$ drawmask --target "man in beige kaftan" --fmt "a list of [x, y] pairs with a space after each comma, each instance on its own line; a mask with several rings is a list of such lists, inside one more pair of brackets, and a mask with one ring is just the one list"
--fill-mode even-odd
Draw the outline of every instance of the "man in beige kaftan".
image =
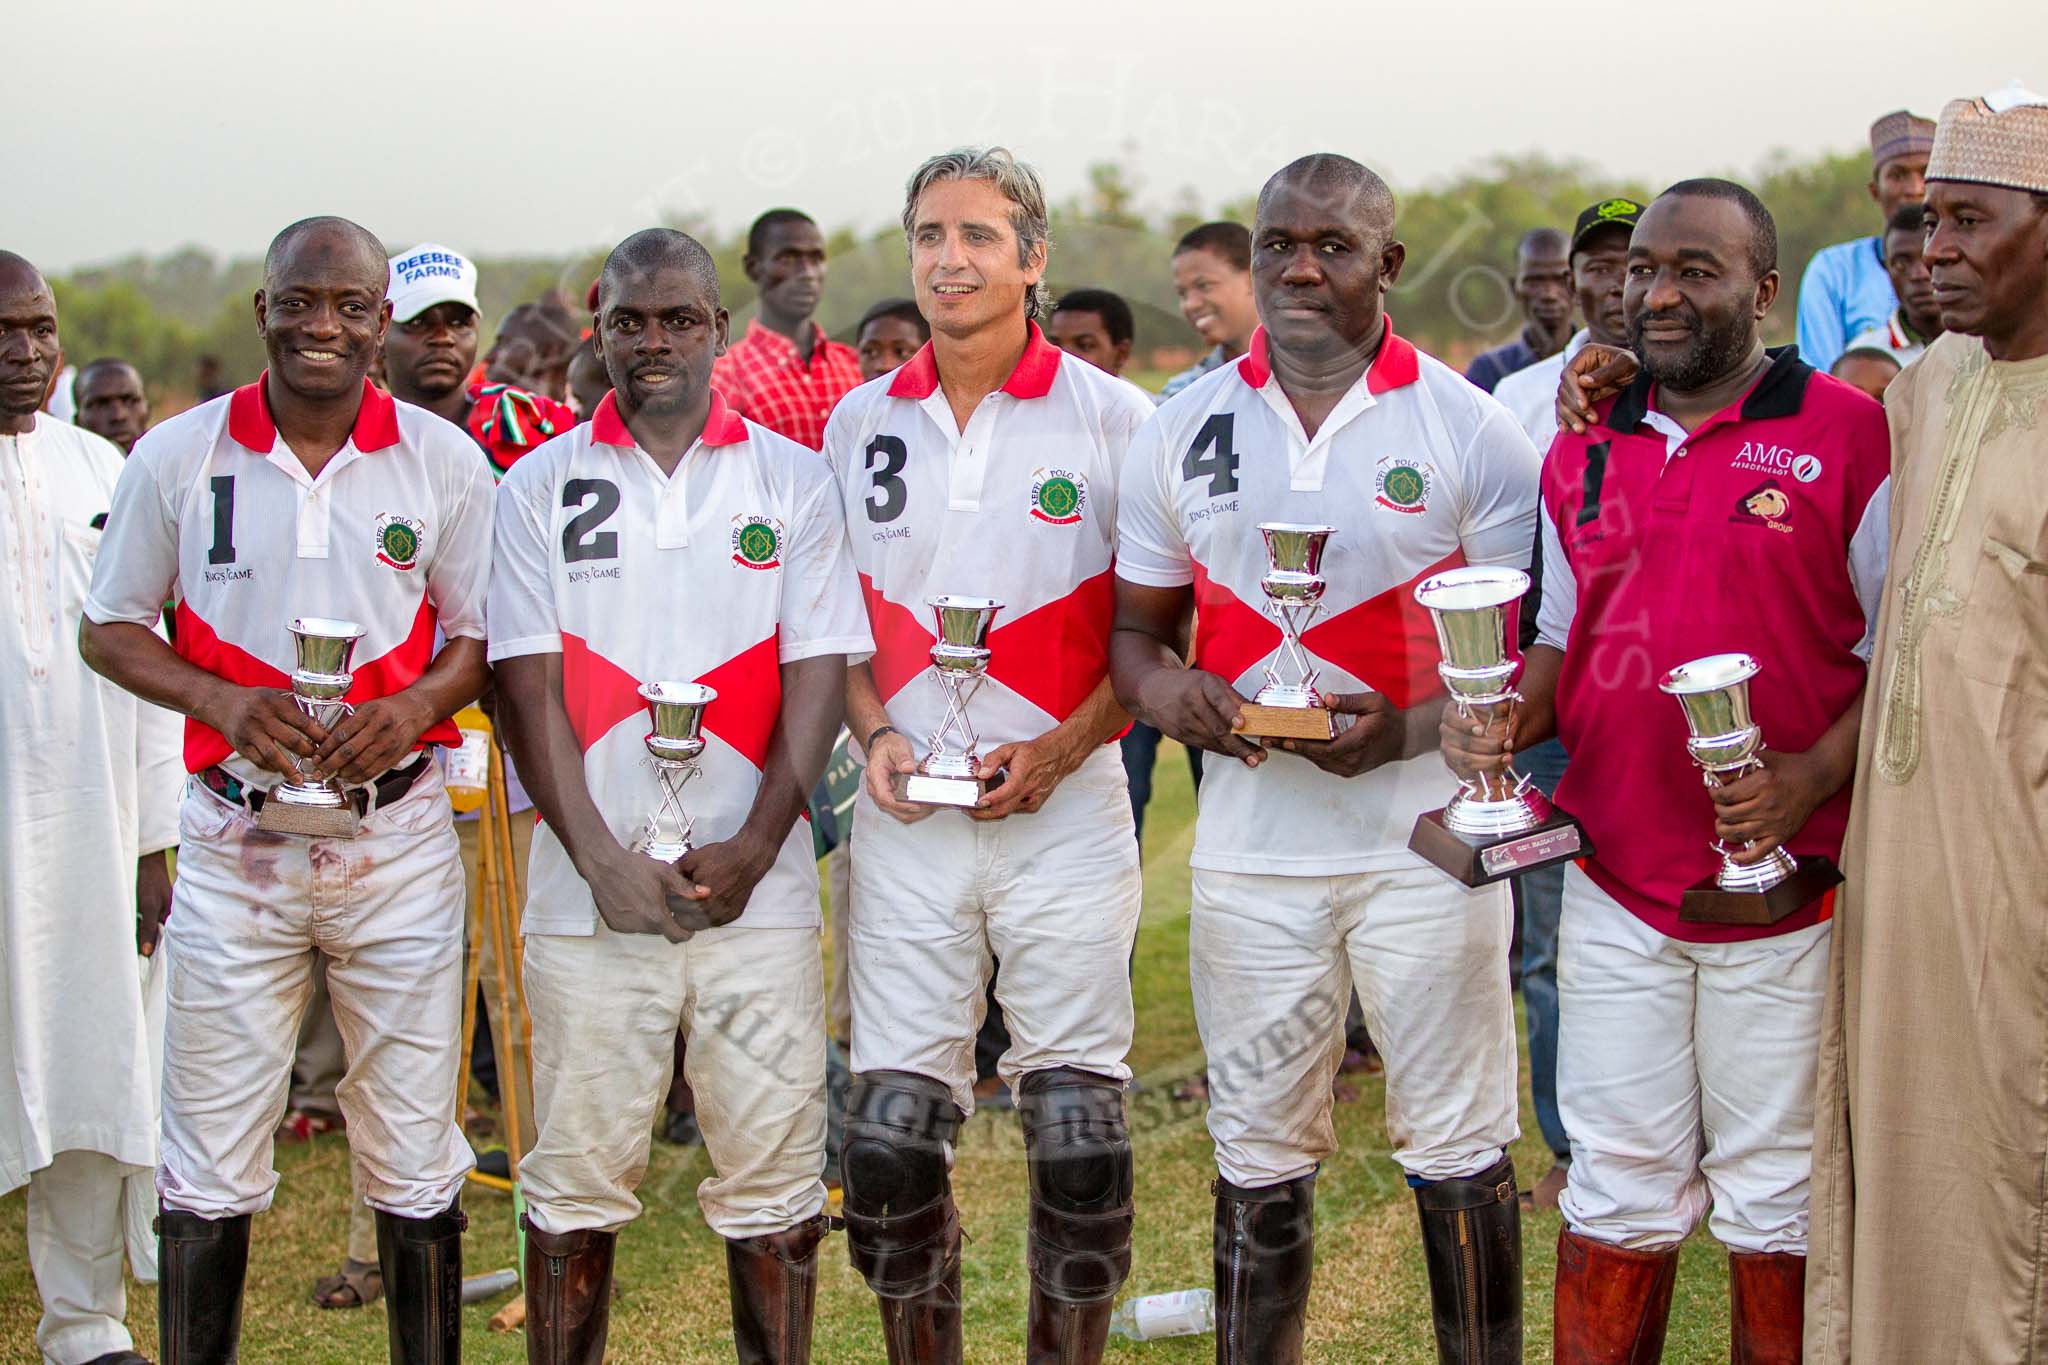
[[1885, 397], [1893, 438], [1891, 578], [1881, 611], [1864, 714], [1820, 1062], [1807, 1293], [1807, 1361], [2048, 1362], [2048, 98], [2011, 89], [1944, 110], [1928, 170], [1928, 260], [1947, 333], [1892, 383]]

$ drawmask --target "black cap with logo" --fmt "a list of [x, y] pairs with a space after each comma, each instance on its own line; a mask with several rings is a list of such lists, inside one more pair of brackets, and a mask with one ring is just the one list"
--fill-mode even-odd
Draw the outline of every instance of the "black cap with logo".
[[1579, 214], [1572, 232], [1570, 250], [1576, 253], [1592, 233], [1611, 225], [1632, 231], [1645, 207], [1629, 198], [1615, 197], [1606, 199], [1588, 207]]

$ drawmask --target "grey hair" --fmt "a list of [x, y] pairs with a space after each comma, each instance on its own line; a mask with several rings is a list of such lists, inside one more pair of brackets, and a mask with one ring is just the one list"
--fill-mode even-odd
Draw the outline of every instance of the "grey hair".
[[[1049, 250], [1049, 216], [1043, 184], [1031, 166], [1016, 159], [1006, 147], [982, 148], [963, 147], [931, 157], [920, 166], [907, 183], [902, 220], [907, 242], [914, 231], [917, 202], [925, 191], [940, 181], [979, 180], [992, 184], [1011, 202], [1010, 223], [1017, 237], [1020, 266], [1029, 266], [1034, 250]], [[1043, 281], [1026, 287], [1025, 304], [1027, 317], [1039, 317], [1047, 301]]]

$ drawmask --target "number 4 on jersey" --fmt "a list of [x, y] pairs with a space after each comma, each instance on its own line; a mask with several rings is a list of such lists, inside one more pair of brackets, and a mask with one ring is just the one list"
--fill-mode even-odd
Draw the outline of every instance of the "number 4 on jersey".
[[1206, 419], [1184, 456], [1181, 465], [1184, 482], [1206, 476], [1209, 480], [1207, 496], [1213, 498], [1239, 491], [1238, 472], [1239, 456], [1232, 444], [1234, 417], [1228, 412], [1213, 414]]

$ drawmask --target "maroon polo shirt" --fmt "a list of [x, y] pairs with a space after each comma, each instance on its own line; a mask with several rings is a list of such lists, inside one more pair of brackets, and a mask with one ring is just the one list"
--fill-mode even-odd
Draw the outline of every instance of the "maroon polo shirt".
[[[1685, 747], [1688, 732], [1679, 704], [1656, 686], [1667, 669], [1722, 651], [1751, 653], [1763, 667], [1751, 684], [1752, 709], [1768, 747], [1793, 752], [1810, 749], [1865, 684], [1868, 630], [1883, 572], [1891, 465], [1883, 408], [1863, 394], [1806, 366], [1787, 346], [1745, 396], [1686, 435], [1674, 453], [1646, 375], [1611, 401], [1584, 436], [1561, 430], [1544, 461], [1542, 504], [1565, 565], [1546, 564], [1576, 590], [1556, 701], [1559, 735], [1572, 759], [1557, 793], [1558, 804], [1582, 820], [1597, 851], [1583, 866], [1601, 888], [1663, 935], [1702, 943], [1751, 939], [1802, 929], [1832, 914], [1833, 897], [1763, 928], [1684, 923], [1677, 918], [1681, 893], [1716, 869], [1711, 798]], [[1846, 788], [1819, 808], [1788, 846], [1793, 853], [1838, 856], [1851, 797]]]

